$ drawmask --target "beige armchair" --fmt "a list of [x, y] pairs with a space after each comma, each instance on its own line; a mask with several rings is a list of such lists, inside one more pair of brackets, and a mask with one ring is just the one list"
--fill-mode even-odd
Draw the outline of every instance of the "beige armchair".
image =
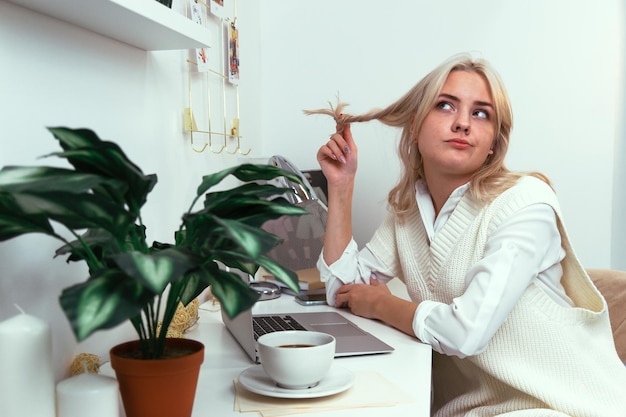
[[626, 363], [626, 271], [592, 269], [587, 271], [590, 277], [598, 289], [606, 299], [608, 305], [610, 320], [618, 354], [622, 361]]

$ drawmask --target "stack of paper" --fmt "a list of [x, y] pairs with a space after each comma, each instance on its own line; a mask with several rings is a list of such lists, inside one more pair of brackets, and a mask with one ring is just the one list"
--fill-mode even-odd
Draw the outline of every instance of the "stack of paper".
[[234, 406], [234, 410], [240, 412], [258, 412], [264, 417], [280, 417], [294, 414], [317, 413], [325, 411], [371, 407], [386, 407], [404, 403], [415, 402], [415, 399], [376, 372], [368, 371], [356, 371], [355, 376], [355, 381], [353, 386], [344, 392], [326, 397], [306, 399], [289, 399], [269, 397], [249, 392], [235, 380], [235, 389], [236, 393]]

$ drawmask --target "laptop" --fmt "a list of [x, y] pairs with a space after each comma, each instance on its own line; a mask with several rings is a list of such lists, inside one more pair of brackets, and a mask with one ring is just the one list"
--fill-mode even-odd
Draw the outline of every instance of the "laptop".
[[363, 330], [354, 323], [335, 311], [270, 314], [255, 314], [249, 309], [230, 320], [222, 309], [222, 319], [226, 327], [249, 357], [256, 363], [260, 363], [256, 341], [259, 331], [272, 332], [270, 331], [293, 330], [316, 331], [332, 334], [336, 340], [336, 348], [335, 357], [351, 356], [386, 353], [391, 352], [395, 349], [373, 335]]

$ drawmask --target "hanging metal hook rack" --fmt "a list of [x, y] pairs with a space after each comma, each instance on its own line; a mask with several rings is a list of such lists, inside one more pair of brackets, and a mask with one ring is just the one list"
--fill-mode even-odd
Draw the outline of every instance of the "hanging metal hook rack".
[[[220, 154], [224, 152], [233, 155], [238, 153], [245, 156], [251, 152], [251, 147], [246, 151], [242, 151], [241, 143], [243, 137], [240, 133], [239, 90], [237, 84], [227, 85], [228, 74], [208, 68], [204, 71], [193, 72], [192, 69], [197, 63], [187, 59], [188, 103], [188, 107], [184, 109], [184, 131], [189, 133], [191, 147], [194, 152], [201, 153], [207, 150], [215, 154]], [[198, 129], [193, 111], [192, 92], [192, 74], [203, 74], [206, 87], [206, 130]], [[209, 76], [218, 76], [221, 80], [223, 124], [221, 131], [214, 129], [212, 125], [211, 90]], [[230, 129], [228, 128], [227, 107], [227, 87], [234, 89], [235, 101], [235, 114]], [[224, 24], [229, 25], [230, 19], [220, 18], [220, 63], [225, 64], [224, 46]], [[207, 140], [200, 147], [196, 147], [194, 143], [199, 135], [208, 136]], [[236, 148], [231, 151], [228, 147], [228, 138], [236, 139]], [[221, 137], [222, 141], [219, 145], [214, 145], [214, 136]], [[205, 2], [200, 2], [206, 6]], [[233, 21], [236, 22], [236, 16]]]

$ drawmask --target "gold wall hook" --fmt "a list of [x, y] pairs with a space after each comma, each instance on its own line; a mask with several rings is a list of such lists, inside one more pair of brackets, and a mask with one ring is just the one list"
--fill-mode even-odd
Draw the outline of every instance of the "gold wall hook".
[[226, 140], [224, 136], [224, 141], [219, 150], [217, 151], [214, 150], [212, 146], [212, 141], [211, 134], [209, 134], [209, 148], [211, 152], [215, 154], [219, 154], [223, 152], [226, 147]]
[[193, 146], [193, 142], [192, 141], [191, 146], [192, 150], [197, 153], [202, 153], [208, 147], [208, 143], [205, 143], [201, 149], [197, 149]]
[[205, 149], [209, 146], [209, 142], [205, 142], [201, 149], [198, 149], [194, 147], [194, 144], [193, 131], [190, 131], [190, 145], [193, 151], [197, 153], [201, 153], [205, 151]]
[[231, 152], [227, 147], [225, 151], [229, 154], [232, 155], [237, 154], [239, 150], [239, 146], [237, 146], [234, 151]]
[[[209, 149], [212, 154], [219, 154], [225, 152], [231, 155], [248, 155], [252, 150], [242, 151], [239, 121], [239, 95], [238, 84], [230, 81], [227, 62], [227, 49], [223, 47], [211, 49], [219, 54], [219, 58], [208, 60], [219, 65], [201, 65], [191, 57], [186, 59], [187, 71], [188, 107], [184, 108], [183, 119], [183, 131], [190, 134], [190, 144], [194, 152], [200, 153]], [[237, 17], [237, 0], [233, 0], [233, 17], [221, 16], [218, 23], [219, 27], [219, 45], [227, 46], [225, 35], [232, 26], [236, 27]], [[200, 101], [195, 103], [197, 107], [196, 112], [200, 111], [205, 114], [200, 121], [201, 128], [199, 129], [194, 116], [192, 95], [200, 97]], [[208, 141], [200, 146], [194, 146], [194, 132], [197, 140], [199, 134], [208, 135]], [[221, 106], [212, 107], [212, 98], [217, 98], [221, 94]], [[210, 11], [207, 0], [193, 0], [205, 7], [205, 10]], [[236, 138], [236, 148], [229, 150], [229, 138]], [[219, 127], [220, 123], [213, 123], [221, 110], [223, 126]], [[222, 85], [217, 97], [211, 89], [218, 88]], [[231, 118], [233, 113], [232, 126], [228, 126], [228, 114]], [[212, 19], [202, 19], [202, 23], [206, 26]], [[220, 142], [213, 136], [220, 136], [224, 139]], [[196, 53], [195, 59], [199, 59]]]
[[241, 146], [240, 141], [241, 137], [239, 136], [237, 136], [237, 145], [238, 153], [245, 156], [246, 155], [247, 155], [251, 152], [251, 148], [249, 148], [246, 152], [242, 152], [241, 150]]

